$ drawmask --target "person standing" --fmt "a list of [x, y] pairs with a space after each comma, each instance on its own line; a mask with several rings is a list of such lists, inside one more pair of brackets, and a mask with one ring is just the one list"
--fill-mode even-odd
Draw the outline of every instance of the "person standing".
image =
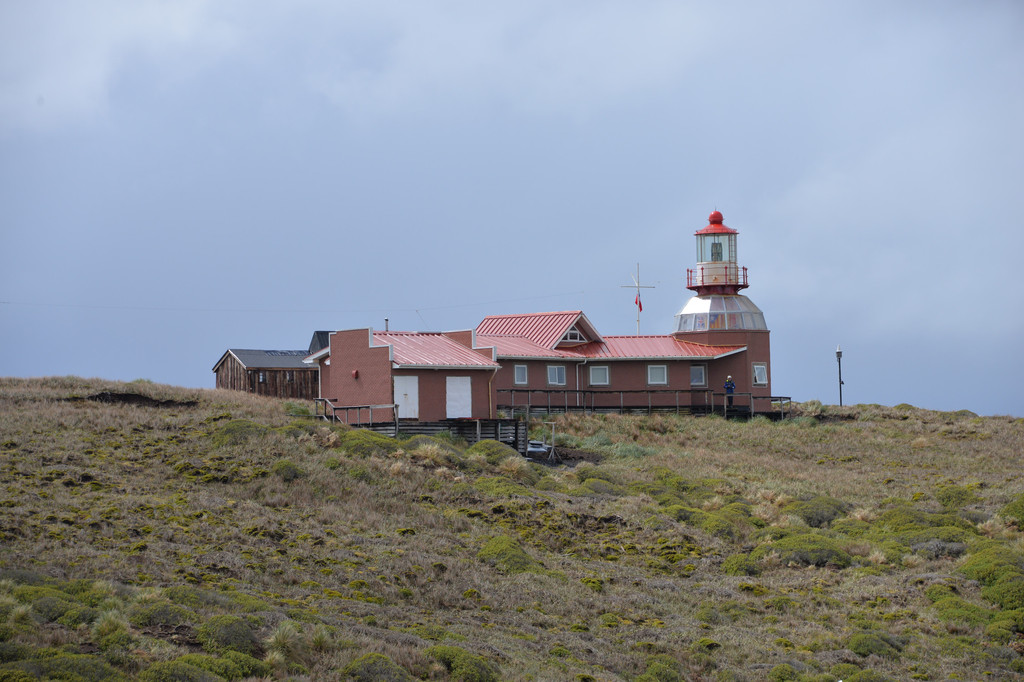
[[731, 408], [733, 405], [733, 395], [735, 391], [735, 384], [733, 380], [731, 375], [729, 375], [724, 385], [725, 390], [727, 397], [727, 405]]

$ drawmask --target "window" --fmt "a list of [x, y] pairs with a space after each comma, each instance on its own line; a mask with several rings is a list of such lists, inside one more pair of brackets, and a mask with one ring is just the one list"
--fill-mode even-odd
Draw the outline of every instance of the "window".
[[711, 260], [715, 262], [719, 262], [723, 260], [723, 252], [722, 243], [716, 242], [711, 244]]
[[258, 374], [258, 382], [261, 383], [266, 383], [266, 377], [265, 372], [261, 371]]
[[294, 372], [295, 371], [291, 370], [290, 371], [286, 371], [286, 382], [291, 383], [295, 382], [294, 381]]
[[565, 333], [562, 339], [563, 342], [585, 342], [586, 338], [582, 335], [576, 327], [572, 327]]
[[690, 386], [707, 386], [706, 365], [691, 365], [690, 370]]
[[647, 383], [650, 385], [668, 385], [667, 366], [665, 365], [648, 365], [647, 370]]
[[514, 365], [514, 385], [526, 385], [528, 382], [528, 365]]
[[609, 366], [590, 366], [590, 385], [595, 386], [605, 386], [609, 385]]
[[566, 385], [566, 378], [565, 367], [562, 365], [547, 365], [548, 385], [561, 386]]
[[753, 363], [753, 373], [754, 379], [753, 384], [756, 386], [768, 386], [768, 372], [767, 363]]

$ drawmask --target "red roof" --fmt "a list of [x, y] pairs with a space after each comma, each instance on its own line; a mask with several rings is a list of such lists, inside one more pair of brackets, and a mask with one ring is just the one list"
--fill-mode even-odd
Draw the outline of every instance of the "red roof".
[[550, 349], [524, 337], [504, 335], [490, 335], [478, 333], [476, 339], [477, 345], [481, 347], [494, 347], [498, 357], [538, 358], [578, 358], [580, 354], [567, 350]]
[[372, 333], [375, 345], [391, 345], [393, 350], [392, 359], [395, 365], [401, 367], [454, 367], [470, 369], [494, 369], [499, 367], [498, 363], [440, 333], [420, 332], [376, 332]]
[[475, 330], [478, 335], [494, 335], [523, 337], [549, 350], [553, 350], [574, 325], [590, 341], [601, 341], [600, 335], [582, 312], [577, 310], [513, 315], [498, 315], [485, 317]]
[[694, 235], [709, 234], [738, 234], [738, 231], [728, 227], [723, 224], [723, 217], [721, 213], [716, 210], [709, 215], [709, 225], [702, 229], [697, 231]]
[[477, 334], [477, 345], [483, 347], [494, 346], [498, 358], [526, 358], [581, 359], [590, 358], [630, 360], [635, 359], [690, 359], [722, 357], [745, 349], [743, 345], [717, 346], [680, 341], [671, 336], [605, 336], [602, 341], [585, 344], [569, 349], [548, 349], [526, 338], [506, 335], [489, 335]]
[[590, 343], [575, 349], [579, 354], [589, 358], [622, 359], [652, 359], [656, 358], [679, 359], [714, 358], [725, 356], [746, 349], [743, 345], [731, 346], [715, 346], [681, 341], [671, 336], [606, 336], [603, 343]]

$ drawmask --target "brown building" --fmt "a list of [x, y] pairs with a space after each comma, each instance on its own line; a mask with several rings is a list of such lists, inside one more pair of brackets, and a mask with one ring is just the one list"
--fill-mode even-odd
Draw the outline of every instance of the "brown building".
[[500, 367], [493, 359], [493, 350], [475, 347], [472, 331], [448, 332], [379, 332], [364, 328], [329, 333], [327, 346], [309, 355], [307, 361], [320, 369], [320, 397], [326, 400], [332, 416], [349, 423], [386, 422], [395, 420], [395, 406], [398, 419], [434, 422], [449, 419], [488, 419], [494, 417], [493, 378]]
[[228, 349], [213, 368], [216, 379], [216, 388], [238, 390], [277, 398], [314, 399], [319, 397], [318, 368], [303, 362], [310, 350], [272, 350]]
[[[695, 411], [719, 410], [725, 405], [738, 412], [772, 412], [769, 334], [762, 311], [740, 291], [748, 286], [746, 269], [737, 265], [737, 231], [725, 226], [718, 210], [709, 215], [709, 224], [697, 232], [697, 268], [688, 270], [687, 287], [696, 293], [675, 316], [675, 331], [669, 335], [602, 336], [581, 310], [488, 316], [472, 331], [438, 333], [377, 331], [361, 329], [316, 334], [306, 364], [319, 368], [320, 396], [337, 418], [358, 423], [391, 421], [395, 417], [408, 420], [491, 419], [517, 411], [684, 409]], [[376, 410], [371, 419], [359, 410]]]

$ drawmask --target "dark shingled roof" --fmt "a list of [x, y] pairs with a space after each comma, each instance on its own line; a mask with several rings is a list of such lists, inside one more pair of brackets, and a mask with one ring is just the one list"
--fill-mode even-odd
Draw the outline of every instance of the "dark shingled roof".
[[265, 350], [243, 349], [229, 349], [229, 353], [233, 354], [247, 369], [313, 369], [312, 365], [304, 364], [303, 360], [308, 354], [306, 350]]
[[315, 331], [309, 344], [308, 354], [311, 355], [324, 348], [329, 345], [329, 337], [331, 332], [327, 331]]

